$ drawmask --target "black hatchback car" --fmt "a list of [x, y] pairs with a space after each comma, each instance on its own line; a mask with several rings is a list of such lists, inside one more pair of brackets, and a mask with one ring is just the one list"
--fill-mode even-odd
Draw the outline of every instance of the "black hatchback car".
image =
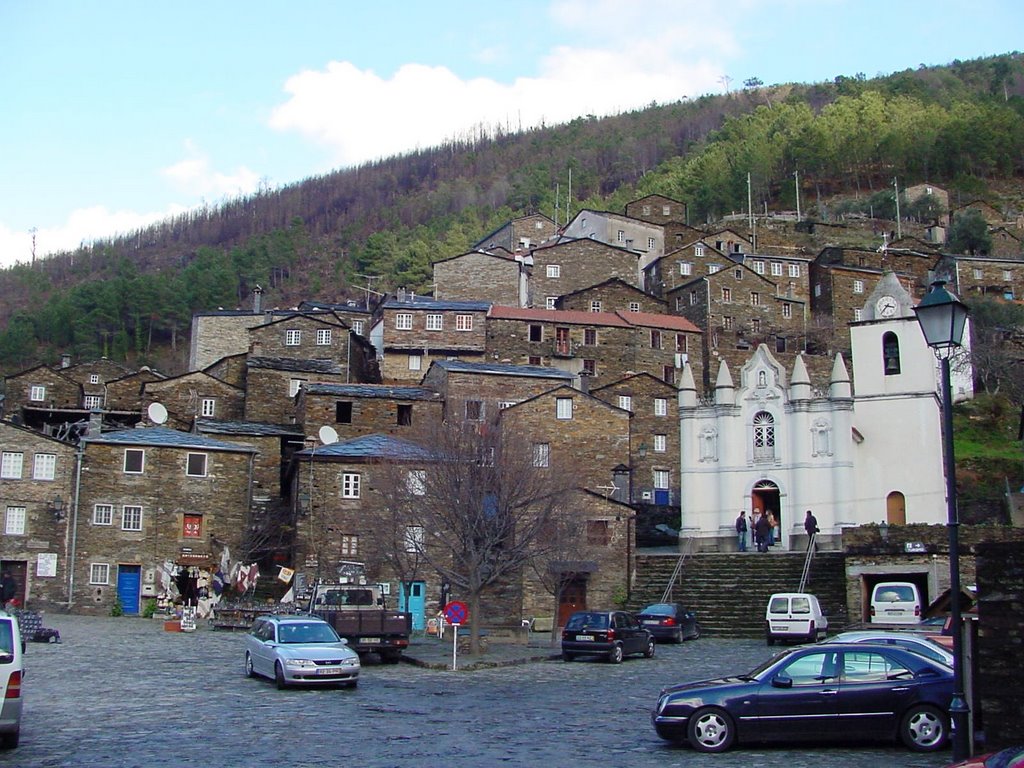
[[696, 639], [700, 637], [701, 630], [697, 620], [696, 614], [678, 603], [657, 603], [645, 607], [637, 616], [640, 623], [652, 633], [656, 640], [679, 643], [687, 639]]
[[605, 655], [610, 663], [621, 663], [625, 655], [642, 654], [649, 659], [655, 655], [655, 639], [633, 614], [622, 611], [580, 611], [572, 614], [563, 629], [561, 645], [563, 659], [568, 662], [581, 655]]

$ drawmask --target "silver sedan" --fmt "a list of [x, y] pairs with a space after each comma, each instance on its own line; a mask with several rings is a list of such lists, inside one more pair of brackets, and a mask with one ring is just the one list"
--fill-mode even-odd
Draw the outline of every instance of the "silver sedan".
[[843, 632], [829, 639], [829, 642], [845, 642], [883, 644], [900, 646], [949, 667], [953, 666], [953, 655], [948, 649], [924, 636], [913, 632], [859, 630]]
[[336, 632], [332, 626], [320, 618], [304, 615], [268, 615], [258, 617], [245, 640], [245, 672], [248, 677], [258, 675], [274, 679], [279, 689], [292, 685], [342, 685], [353, 687], [357, 686], [360, 669], [359, 657]]

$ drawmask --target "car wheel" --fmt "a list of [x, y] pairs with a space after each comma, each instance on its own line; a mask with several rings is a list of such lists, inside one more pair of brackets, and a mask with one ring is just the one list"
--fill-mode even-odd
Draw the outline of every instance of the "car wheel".
[[914, 751], [929, 752], [943, 748], [948, 737], [949, 731], [948, 721], [945, 715], [938, 709], [929, 705], [918, 705], [911, 708], [905, 715], [902, 721], [900, 732], [901, 738], [905, 745]]
[[282, 666], [280, 662], [275, 662], [275, 681], [278, 689], [281, 690], [285, 689], [287, 685]]
[[5, 749], [13, 749], [18, 746], [20, 737], [20, 729], [15, 731], [2, 734], [2, 738], [0, 738], [0, 746]]
[[694, 631], [691, 638], [695, 640], [700, 638], [702, 633], [702, 629], [699, 623], [694, 625]]
[[246, 652], [245, 657], [245, 675], [250, 678], [254, 677], [256, 673], [255, 673], [251, 656], [250, 652]]
[[566, 651], [562, 651], [562, 659], [566, 662], [570, 662], [574, 660], [575, 656], [574, 654]]
[[681, 627], [676, 633], [675, 637], [673, 638], [673, 642], [677, 644], [681, 644], [684, 639], [684, 635]]
[[722, 710], [708, 707], [697, 710], [690, 718], [687, 729], [689, 743], [695, 749], [702, 752], [715, 753], [724, 752], [731, 747], [735, 739], [735, 728], [732, 718]]
[[610, 663], [617, 664], [622, 663], [624, 656], [622, 645], [616, 644], [609, 653], [608, 659]]
[[651, 658], [654, 657], [656, 650], [655, 646], [655, 642], [653, 638], [649, 638], [647, 646], [644, 652], [644, 656], [647, 658]]
[[766, 641], [768, 646], [773, 646], [775, 643], [775, 639], [772, 635], [768, 634], [766, 637]]

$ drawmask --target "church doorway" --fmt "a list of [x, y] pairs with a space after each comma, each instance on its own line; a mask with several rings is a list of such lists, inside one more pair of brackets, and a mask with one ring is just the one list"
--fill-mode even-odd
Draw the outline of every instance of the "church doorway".
[[898, 491], [894, 491], [887, 495], [886, 506], [886, 520], [889, 525], [906, 525], [906, 505], [904, 493]]
[[766, 515], [769, 511], [775, 516], [777, 523], [775, 544], [782, 549], [786, 549], [782, 533], [785, 528], [781, 508], [779, 487], [771, 480], [762, 480], [757, 482], [751, 492], [751, 503], [752, 519], [756, 511]]

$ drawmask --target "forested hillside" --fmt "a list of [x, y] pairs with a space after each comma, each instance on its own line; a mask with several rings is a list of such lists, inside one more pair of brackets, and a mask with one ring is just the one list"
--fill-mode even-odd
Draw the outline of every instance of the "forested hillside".
[[566, 125], [511, 134], [481, 135], [304, 181], [179, 216], [144, 230], [0, 272], [0, 368], [6, 374], [69, 351], [78, 359], [105, 355], [174, 372], [182, 370], [189, 322], [193, 312], [240, 305], [257, 282], [266, 289], [265, 306], [290, 306], [307, 297], [333, 301], [359, 297], [367, 275], [378, 276], [374, 288], [429, 288], [432, 261], [465, 251], [474, 241], [514, 216], [538, 210], [562, 223], [582, 207], [617, 210], [639, 195], [656, 192], [689, 202], [693, 225], [748, 207], [748, 173], [755, 210], [795, 208], [794, 173], [799, 180], [805, 213], [822, 219], [834, 214], [841, 198], [866, 199], [898, 178], [903, 186], [926, 180], [944, 185], [961, 199], [986, 198], [1004, 208], [1024, 209], [1013, 183], [1024, 177], [1024, 57], [1017, 53], [869, 79], [859, 75], [822, 84], [763, 87], [754, 77], [739, 91], [640, 110], [608, 118], [581, 117]]

